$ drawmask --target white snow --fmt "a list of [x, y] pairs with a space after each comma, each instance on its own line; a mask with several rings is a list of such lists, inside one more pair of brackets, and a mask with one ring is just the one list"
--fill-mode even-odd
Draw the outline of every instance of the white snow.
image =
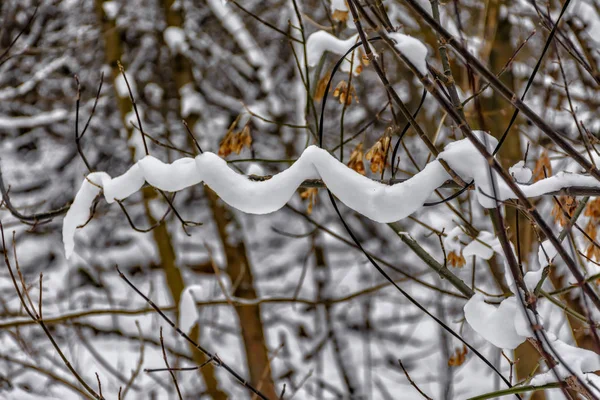
[[169, 48], [172, 54], [182, 54], [186, 52], [189, 48], [186, 38], [185, 32], [179, 27], [170, 26], [165, 29], [163, 33], [163, 37], [165, 42]]
[[178, 326], [184, 333], [188, 333], [197, 321], [199, 314], [196, 305], [196, 300], [195, 293], [202, 293], [204, 290], [201, 285], [190, 285], [183, 290], [179, 304], [179, 319]]
[[253, 162], [251, 162], [247, 167], [246, 171], [246, 175], [264, 176], [265, 172], [261, 165], [257, 163]]
[[557, 255], [557, 251], [553, 244], [547, 239], [542, 242], [539, 247], [538, 254], [538, 260], [541, 268], [547, 266], [553, 259]]
[[113, 0], [111, 1], [106, 1], [102, 3], [102, 7], [106, 16], [109, 20], [113, 20], [116, 18], [118, 11], [118, 5], [117, 1]]
[[[140, 189], [144, 181], [161, 190], [178, 191], [203, 182], [216, 192], [223, 201], [242, 212], [253, 214], [265, 214], [277, 211], [289, 201], [304, 180], [320, 178], [336, 197], [351, 209], [377, 222], [391, 222], [403, 219], [421, 208], [431, 193], [449, 179], [449, 175], [437, 160], [427, 164], [423, 170], [404, 182], [390, 186], [378, 182], [359, 174], [340, 162], [326, 151], [315, 146], [309, 146], [291, 167], [265, 181], [252, 181], [230, 168], [225, 160], [210, 152], [205, 152], [194, 159], [185, 157], [168, 165], [151, 156], [145, 156], [124, 175], [113, 180], [107, 175], [99, 183], [103, 188], [106, 183], [105, 198], [110, 203], [116, 198], [123, 199]], [[438, 158], [443, 159], [466, 181], [474, 178], [479, 202], [485, 207], [494, 207], [496, 202], [478, 192], [491, 193], [487, 162], [466, 138], [448, 145]], [[598, 182], [593, 177], [560, 173], [553, 177], [542, 180], [528, 186], [519, 185], [527, 196], [536, 196], [568, 186], [579, 185], [598, 187]], [[77, 196], [65, 219], [63, 231], [66, 248], [70, 247], [72, 252], [73, 235], [76, 226], [86, 221], [88, 210], [97, 192], [91, 193], [84, 182], [82, 189], [86, 195], [81, 197]], [[498, 181], [500, 199], [514, 198], [513, 194], [507, 186]], [[496, 140], [483, 132], [476, 132], [480, 138], [487, 138], [488, 145], [495, 146]], [[491, 240], [487, 235], [485, 241]]]
[[448, 252], [453, 252], [460, 253], [462, 247], [461, 240], [466, 240], [467, 236], [462, 229], [458, 225], [451, 230], [443, 240], [444, 249]]
[[[600, 357], [595, 353], [589, 350], [572, 346], [560, 340], [550, 333], [548, 333], [549, 344], [553, 351], [555, 351], [569, 368], [584, 382], [591, 380], [594, 376], [593, 372], [600, 369]], [[555, 373], [557, 373], [561, 379], [565, 379], [571, 375], [563, 364], [559, 364], [554, 371], [549, 371], [545, 373], [537, 375], [530, 382], [531, 385], [542, 385], [556, 381]], [[597, 388], [598, 381], [596, 379], [595, 384]], [[592, 389], [591, 385], [587, 388]], [[599, 392], [593, 391], [597, 394]]]
[[395, 47], [398, 50], [413, 64], [422, 75], [427, 75], [427, 66], [426, 59], [428, 52], [427, 47], [419, 40], [413, 37], [396, 32], [389, 34], [389, 37], [393, 39], [396, 43]]
[[516, 182], [521, 183], [527, 183], [531, 180], [532, 176], [532, 170], [524, 166], [524, 161], [520, 161], [516, 163], [516, 164], [509, 168], [509, 173], [512, 175]]
[[269, 92], [272, 90], [273, 84], [270, 74], [268, 64], [270, 58], [266, 56], [262, 49], [255, 40], [251, 32], [247, 29], [246, 25], [241, 18], [220, 0], [207, 0], [207, 4], [226, 30], [230, 33], [234, 40], [243, 51], [250, 64], [258, 69], [258, 76], [261, 82], [261, 86], [264, 91]]
[[131, 88], [132, 93], [135, 96], [137, 92], [136, 90], [135, 83], [132, 77], [129, 73], [125, 72], [127, 83], [122, 75], [124, 74], [119, 74], [117, 78], [114, 81], [115, 88], [119, 97], [124, 98], [129, 98], [129, 91], [127, 85], [128, 82]]
[[15, 97], [24, 95], [34, 89], [38, 83], [44, 80], [55, 71], [64, 66], [75, 61], [69, 55], [65, 55], [60, 57], [45, 65], [41, 65], [39, 70], [38, 70], [27, 80], [16, 87], [10, 87], [0, 90], [0, 101], [6, 101]]
[[[494, 208], [496, 204], [490, 178], [490, 170], [489, 165], [485, 159], [473, 145], [467, 140], [460, 140], [447, 145], [444, 151], [437, 157], [447, 161], [451, 168], [464, 180], [474, 180], [477, 191], [478, 201], [484, 208]], [[576, 186], [581, 187], [600, 187], [599, 182], [591, 176], [560, 172], [549, 178], [541, 180], [530, 185], [516, 184], [527, 197], [538, 197], [546, 193], [558, 191], [563, 188]], [[495, 178], [496, 196], [500, 201], [517, 198], [517, 197], [497, 173], [492, 171]], [[497, 139], [482, 131], [474, 131], [475, 136], [482, 142], [486, 144], [488, 151], [491, 153], [497, 144]]]
[[70, 258], [74, 250], [74, 236], [76, 228], [83, 224], [88, 220], [90, 213], [90, 208], [93, 201], [100, 192], [103, 185], [103, 180], [107, 179], [111, 180], [107, 173], [100, 172], [89, 173], [84, 180], [63, 222], [63, 241], [65, 249], [66, 259]]
[[0, 116], [0, 128], [5, 129], [31, 128], [39, 126], [47, 125], [61, 121], [62, 121], [68, 118], [69, 114], [65, 109], [57, 109], [47, 112], [42, 112], [32, 116], [11, 117], [5, 116]]
[[490, 304], [485, 303], [483, 294], [477, 293], [465, 304], [464, 309], [465, 317], [471, 328], [486, 340], [498, 348], [509, 349], [514, 349], [526, 339], [527, 335], [523, 336], [517, 329], [516, 320], [524, 317], [523, 312], [517, 313], [517, 300], [515, 296], [509, 298], [503, 301], [497, 308]]
[[[344, 55], [351, 47], [357, 43], [358, 39], [358, 34], [356, 34], [347, 39], [343, 40], [336, 37], [325, 31], [321, 30], [314, 33], [309, 36], [306, 43], [307, 59], [308, 65], [311, 67], [315, 67], [319, 62], [323, 54], [327, 51], [340, 56]], [[354, 57], [353, 66], [355, 71], [362, 61], [359, 49], [354, 50]], [[347, 60], [345, 60], [340, 67], [342, 71], [349, 72], [351, 63]]]
[[346, 2], [346, 0], [331, 0], [331, 10], [333, 11], [337, 10], [347, 12], [349, 11]]
[[180, 90], [181, 104], [181, 114], [183, 118], [186, 118], [193, 114], [200, 115], [202, 110], [206, 108], [205, 102], [201, 95], [195, 90], [192, 83], [184, 85]]
[[476, 240], [474, 240], [466, 246], [463, 250], [463, 257], [475, 256], [483, 259], [488, 260], [493, 256], [494, 252], [494, 246], [498, 243], [498, 239], [491, 233], [486, 231], [481, 231]]

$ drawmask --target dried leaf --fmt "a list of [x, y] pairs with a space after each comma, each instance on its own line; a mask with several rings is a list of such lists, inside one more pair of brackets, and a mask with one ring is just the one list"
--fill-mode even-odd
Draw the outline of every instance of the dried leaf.
[[[591, 259], [600, 260], [600, 248], [597, 246], [590, 240], [586, 238], [589, 244], [586, 250], [586, 256]], [[590, 220], [586, 226], [585, 231], [586, 234], [595, 241], [597, 236], [597, 224], [591, 220]]]
[[567, 225], [570, 218], [565, 215], [565, 211], [569, 217], [572, 217], [574, 212], [577, 207], [578, 203], [575, 197], [569, 196], [561, 196], [555, 204], [552, 210], [551, 214], [554, 218], [555, 222], [559, 224], [563, 227]]
[[313, 97], [315, 101], [319, 101], [323, 98], [326, 93], [325, 92], [327, 85], [328, 82], [331, 77], [331, 71], [328, 71], [328, 72], [324, 74], [318, 82], [316, 88], [315, 92]]
[[552, 175], [552, 169], [550, 161], [547, 150], [543, 150], [542, 154], [536, 163], [533, 173], [533, 182], [536, 182]]
[[600, 198], [595, 198], [595, 199], [588, 203], [584, 215], [591, 218], [594, 222], [600, 222]]
[[317, 201], [318, 188], [305, 188], [300, 194], [302, 200], [308, 200], [307, 213], [310, 215], [312, 212], [313, 208], [314, 204], [315, 206]]
[[222, 157], [227, 157], [234, 151], [237, 155], [241, 152], [244, 147], [251, 148], [252, 140], [249, 122], [246, 124], [242, 130], [236, 133], [233, 133], [233, 129], [237, 123], [239, 117], [230, 127], [224, 138], [221, 140], [218, 152], [218, 155]]
[[386, 133], [372, 146], [366, 154], [366, 158], [370, 163], [370, 170], [374, 173], [382, 172], [386, 168], [387, 164], [387, 158], [389, 147], [391, 142], [391, 138]]
[[461, 348], [457, 348], [455, 349], [455, 353], [452, 355], [448, 361], [448, 366], [459, 366], [463, 364], [466, 358], [466, 355], [468, 352], [467, 348], [464, 344], [461, 350]]
[[452, 267], [456, 267], [460, 268], [466, 265], [466, 261], [462, 253], [462, 250], [458, 255], [455, 251], [451, 251], [447, 256], [447, 261]]
[[336, 9], [335, 9], [332, 14], [331, 16], [334, 21], [341, 22], [345, 22], [348, 20], [349, 12]]
[[338, 84], [334, 90], [333, 96], [339, 99], [340, 104], [346, 104], [346, 106], [351, 105], [353, 97], [358, 104], [358, 98], [354, 86], [350, 84], [350, 85], [345, 81], [341, 80]]
[[365, 175], [366, 173], [363, 161], [364, 155], [362, 141], [354, 148], [350, 156], [350, 159], [347, 166], [362, 175]]

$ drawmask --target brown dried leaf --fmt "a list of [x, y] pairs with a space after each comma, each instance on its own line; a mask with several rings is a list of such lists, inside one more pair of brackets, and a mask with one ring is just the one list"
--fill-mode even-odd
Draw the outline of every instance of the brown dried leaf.
[[551, 215], [554, 217], [555, 223], [559, 223], [563, 227], [567, 225], [570, 219], [565, 215], [565, 211], [569, 217], [572, 217], [574, 212], [577, 207], [578, 203], [575, 197], [569, 196], [562, 196], [558, 198], [558, 203], [555, 204], [552, 210]]
[[594, 222], [600, 222], [600, 198], [595, 198], [595, 199], [588, 203], [584, 215], [591, 218]]
[[340, 104], [346, 104], [346, 106], [351, 105], [353, 97], [358, 104], [358, 98], [354, 86], [350, 84], [350, 85], [345, 81], [341, 80], [338, 84], [334, 90], [333, 95], [335, 97], [340, 101]]
[[341, 22], [345, 22], [348, 20], [349, 12], [335, 9], [332, 14], [331, 16], [334, 21]]
[[324, 97], [326, 88], [328, 82], [331, 77], [331, 71], [327, 71], [321, 78], [318, 82], [316, 88], [315, 92], [313, 97], [315, 101], [320, 101]]
[[302, 200], [308, 200], [307, 213], [310, 215], [312, 212], [313, 208], [314, 204], [315, 206], [317, 201], [318, 188], [305, 188], [300, 194]]
[[466, 355], [468, 352], [467, 348], [464, 344], [461, 350], [461, 348], [457, 348], [455, 349], [455, 353], [452, 355], [448, 361], [448, 366], [459, 366], [463, 364], [466, 358]]
[[236, 133], [233, 133], [233, 129], [237, 123], [239, 118], [231, 125], [224, 138], [221, 140], [218, 152], [218, 155], [222, 157], [227, 157], [234, 151], [237, 155], [241, 152], [244, 147], [250, 148], [252, 143], [251, 133], [250, 128], [249, 121], [242, 130]]
[[455, 251], [451, 251], [447, 256], [447, 261], [452, 267], [456, 267], [460, 268], [466, 265], [466, 261], [462, 253], [462, 250], [458, 255]]
[[550, 160], [548, 155], [548, 151], [544, 150], [536, 163], [535, 167], [533, 171], [533, 182], [536, 182], [545, 178], [552, 176], [552, 169]]
[[372, 146], [366, 154], [366, 158], [370, 163], [370, 170], [374, 173], [382, 172], [386, 168], [387, 164], [387, 155], [391, 141], [391, 139], [386, 133]]
[[362, 141], [354, 148], [350, 156], [350, 159], [347, 166], [362, 175], [366, 174], [363, 160], [364, 156], [363, 147]]
[[[593, 243], [593, 242], [586, 238], [589, 244], [586, 250], [586, 256], [591, 259], [600, 260], [600, 248]], [[593, 240], [596, 240], [597, 234], [597, 227], [596, 223], [590, 220], [586, 226], [585, 231]]]

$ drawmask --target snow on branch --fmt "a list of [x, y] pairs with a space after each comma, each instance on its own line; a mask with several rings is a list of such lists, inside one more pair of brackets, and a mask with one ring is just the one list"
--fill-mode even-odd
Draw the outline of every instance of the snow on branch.
[[415, 66], [422, 75], [427, 75], [427, 69], [426, 58], [428, 53], [427, 48], [421, 41], [413, 37], [395, 32], [388, 35], [396, 42], [395, 47], [403, 55]]
[[[354, 45], [358, 42], [358, 33], [345, 40], [340, 39], [325, 31], [320, 30], [314, 33], [309, 36], [306, 44], [307, 62], [310, 67], [316, 67], [325, 52], [330, 52], [337, 55], [342, 56]], [[353, 59], [354, 73], [356, 74], [361, 69], [357, 69], [361, 64], [361, 53], [358, 48], [354, 53]], [[347, 60], [345, 60], [340, 67], [342, 71], [349, 72], [352, 64]]]
[[22, 116], [16, 117], [0, 116], [0, 128], [8, 130], [10, 129], [31, 128], [47, 125], [66, 120], [69, 115], [68, 111], [63, 109], [57, 109], [47, 112], [42, 112], [32, 116]]
[[[126, 173], [114, 179], [104, 172], [93, 172], [86, 177], [63, 223], [63, 238], [67, 259], [72, 255], [74, 248], [74, 235], [77, 227], [84, 224], [89, 219], [89, 210], [94, 199], [102, 190], [107, 203], [125, 199], [140, 190], [145, 182], [160, 190], [175, 192], [203, 182], [216, 192], [222, 200], [232, 207], [249, 214], [267, 214], [277, 211], [287, 203], [301, 184], [307, 179], [322, 179], [327, 188], [348, 207], [377, 222], [386, 223], [400, 220], [420, 209], [431, 194], [450, 178], [438, 160], [431, 162], [421, 171], [406, 181], [393, 185], [388, 185], [375, 181], [356, 172], [340, 162], [325, 150], [311, 145], [291, 167], [267, 180], [255, 181], [232, 170], [224, 159], [213, 153], [205, 152], [195, 158], [182, 158], [168, 165], [151, 156], [146, 156], [133, 165]], [[475, 147], [466, 138], [448, 145], [438, 158], [443, 160], [466, 181], [474, 179], [479, 201], [486, 208], [495, 207], [495, 201], [489, 197], [492, 193], [488, 164]], [[592, 177], [570, 174], [561, 174], [529, 185], [518, 185], [527, 196], [535, 197], [571, 186], [599, 187], [599, 183]], [[498, 197], [502, 200], [516, 197], [506, 184], [497, 179], [496, 184]], [[493, 147], [497, 143], [496, 139], [479, 130], [476, 135]]]
[[[513, 350], [526, 340], [535, 336], [530, 325], [530, 320], [535, 321], [537, 317], [530, 311], [525, 309], [523, 304], [516, 295], [504, 299], [497, 307], [491, 304], [486, 303], [484, 297], [481, 293], [477, 293], [467, 301], [463, 309], [467, 323], [477, 334], [497, 348]], [[582, 381], [597, 385], [600, 380], [593, 372], [600, 370], [600, 359], [596, 353], [592, 351], [572, 346], [559, 339], [552, 333], [544, 328], [544, 346], [558, 362], [553, 371], [551, 369], [534, 377], [530, 383], [535, 386], [554, 382], [558, 379], [567, 380], [574, 374]], [[486, 232], [464, 248], [463, 253], [475, 243], [488, 245], [489, 249], [503, 257], [503, 251], [498, 239]], [[548, 263], [546, 256], [544, 261], [540, 256], [538, 269], [529, 271], [523, 276], [528, 290], [533, 291], [540, 280], [543, 269]], [[505, 277], [512, 292], [516, 294], [518, 289], [512, 277], [508, 264], [504, 258]], [[540, 245], [540, 254], [543, 250], [549, 253], [548, 257], [552, 258], [556, 253], [551, 245], [546, 241]], [[488, 259], [489, 252], [473, 252], [477, 257]], [[539, 322], [543, 327], [544, 323], [542, 318], [538, 317]]]
[[[330, 52], [339, 56], [343, 55], [354, 45], [359, 41], [359, 36], [356, 34], [344, 40], [340, 39], [325, 31], [321, 30], [314, 33], [309, 36], [306, 46], [307, 54], [307, 62], [310, 67], [315, 67], [325, 52]], [[426, 60], [428, 53], [427, 47], [419, 40], [411, 36], [396, 32], [388, 34], [395, 42], [395, 48], [418, 70], [421, 75], [427, 75], [427, 67]], [[353, 56], [354, 74], [359, 74], [361, 70], [361, 49], [356, 49]], [[347, 59], [341, 65], [342, 71], [349, 72], [351, 62]]]

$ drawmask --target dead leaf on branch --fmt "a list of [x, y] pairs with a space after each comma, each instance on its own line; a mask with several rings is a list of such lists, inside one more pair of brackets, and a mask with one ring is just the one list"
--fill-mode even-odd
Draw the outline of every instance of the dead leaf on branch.
[[316, 205], [318, 192], [318, 188], [308, 188], [303, 190], [300, 194], [302, 200], [308, 200], [307, 210], [307, 214], [312, 214], [314, 204], [315, 205]]
[[[554, 218], [555, 223], [559, 223], [563, 227], [567, 225], [575, 210], [577, 208], [578, 202], [575, 197], [569, 196], [561, 196], [555, 204], [552, 210], [551, 214]], [[566, 211], [567, 215], [564, 215]]]
[[358, 98], [356, 94], [356, 90], [352, 84], [348, 84], [346, 81], [342, 80], [338, 84], [334, 90], [333, 96], [339, 100], [340, 104], [344, 104], [348, 107], [352, 102], [352, 98], [358, 104]]
[[233, 152], [239, 154], [244, 147], [251, 148], [252, 140], [250, 128], [250, 122], [246, 123], [242, 130], [235, 133], [233, 131], [240, 117], [238, 117], [230, 127], [225, 136], [221, 141], [219, 146], [218, 155], [222, 157], [227, 157]]
[[452, 366], [456, 367], [461, 365], [465, 362], [467, 353], [468, 353], [467, 347], [463, 344], [462, 348], [457, 348], [455, 349], [455, 353], [452, 355], [448, 361], [448, 366]]
[[533, 182], [536, 182], [552, 175], [552, 168], [547, 149], [546, 151], [545, 149], [536, 163], [533, 172]]
[[391, 140], [387, 129], [386, 132], [369, 150], [366, 154], [366, 159], [371, 162], [370, 167], [371, 172], [376, 173], [383, 172], [387, 165], [388, 165], [387, 160], [388, 151], [390, 146]]
[[466, 261], [462, 253], [462, 250], [458, 255], [455, 251], [451, 251], [447, 256], [447, 262], [453, 267], [462, 268], [465, 264], [466, 266]]
[[366, 173], [363, 160], [364, 156], [363, 147], [363, 143], [361, 142], [354, 148], [350, 156], [350, 159], [347, 165], [349, 168], [354, 170], [363, 176]]

